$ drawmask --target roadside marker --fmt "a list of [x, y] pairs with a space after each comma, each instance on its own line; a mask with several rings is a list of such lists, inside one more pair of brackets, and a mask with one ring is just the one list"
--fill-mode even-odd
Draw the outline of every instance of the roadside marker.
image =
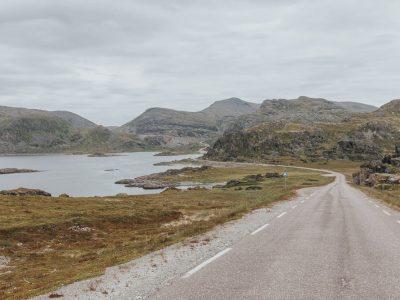
[[200, 264], [196, 267], [189, 271], [184, 275], [181, 277], [184, 279], [189, 277], [203, 268], [207, 265], [212, 262], [218, 258], [222, 256], [231, 250], [232, 250], [232, 248], [228, 248], [218, 253], [214, 256]]

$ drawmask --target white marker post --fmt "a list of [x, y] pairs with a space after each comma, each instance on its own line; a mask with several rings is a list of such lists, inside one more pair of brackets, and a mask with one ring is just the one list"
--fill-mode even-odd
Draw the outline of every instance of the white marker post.
[[287, 179], [288, 175], [287, 171], [284, 171], [283, 175], [285, 184], [285, 191], [287, 188]]

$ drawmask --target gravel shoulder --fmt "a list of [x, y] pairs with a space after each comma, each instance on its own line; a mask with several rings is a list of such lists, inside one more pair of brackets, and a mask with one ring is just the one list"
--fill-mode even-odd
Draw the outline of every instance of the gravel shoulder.
[[[240, 219], [226, 223], [202, 235], [190, 238], [182, 242], [152, 253], [124, 264], [108, 268], [104, 275], [64, 286], [52, 293], [54, 297], [58, 295], [68, 299], [145, 299], [162, 287], [168, 285], [174, 278], [179, 277], [191, 269], [220, 251], [237, 243], [244, 237], [291, 207], [297, 202], [312, 194], [317, 188], [306, 188], [298, 191], [297, 196], [291, 200], [279, 202], [269, 208], [259, 209], [252, 212]], [[46, 294], [33, 299], [49, 299], [50, 294]]]

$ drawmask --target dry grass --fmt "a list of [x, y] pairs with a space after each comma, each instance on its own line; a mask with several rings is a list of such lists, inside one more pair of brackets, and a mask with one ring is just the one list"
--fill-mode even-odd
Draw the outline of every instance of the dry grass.
[[[122, 263], [208, 230], [219, 224], [239, 217], [253, 209], [269, 205], [273, 202], [292, 196], [297, 188], [327, 184], [333, 178], [321, 177], [319, 173], [292, 169], [288, 181], [288, 189], [284, 191], [282, 179], [269, 179], [259, 184], [264, 188], [259, 191], [236, 191], [232, 189], [199, 190], [185, 191], [170, 191], [155, 195], [120, 197], [65, 198], [35, 197], [11, 197], [1, 196], [0, 201], [0, 254], [11, 259], [10, 266], [0, 270], [0, 299], [20, 299], [50, 291], [62, 285], [103, 273], [106, 267]], [[252, 166], [250, 167], [214, 168], [198, 174], [185, 174], [179, 178], [185, 181], [224, 181], [245, 176], [249, 174], [266, 173], [266, 168]], [[268, 171], [281, 171], [280, 167]]]

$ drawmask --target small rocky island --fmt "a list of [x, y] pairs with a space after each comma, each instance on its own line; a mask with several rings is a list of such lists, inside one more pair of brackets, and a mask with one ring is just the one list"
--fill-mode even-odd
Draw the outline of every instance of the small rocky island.
[[128, 187], [139, 187], [145, 189], [159, 189], [175, 187], [178, 185], [165, 179], [167, 178], [165, 177], [177, 175], [187, 172], [201, 172], [207, 170], [211, 168], [210, 166], [202, 166], [197, 168], [195, 167], [187, 167], [180, 169], [170, 169], [164, 172], [156, 173], [148, 175], [137, 177], [133, 179], [123, 179], [114, 183], [118, 184], [122, 184]]
[[40, 172], [37, 170], [27, 169], [9, 168], [2, 168], [4, 169], [0, 169], [0, 175], [10, 174], [19, 173], [29, 173]]
[[107, 157], [122, 156], [119, 154], [109, 153], [105, 153], [98, 152], [90, 154], [89, 153], [88, 157]]

